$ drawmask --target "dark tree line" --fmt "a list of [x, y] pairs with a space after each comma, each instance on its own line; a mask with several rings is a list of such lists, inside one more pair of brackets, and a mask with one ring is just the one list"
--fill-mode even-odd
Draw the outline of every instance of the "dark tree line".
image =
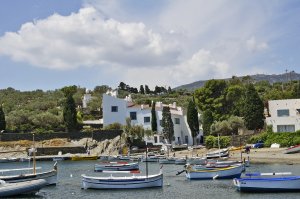
[[138, 94], [136, 93], [145, 94], [153, 94], [170, 93], [172, 91], [170, 87], [169, 86], [167, 90], [165, 87], [161, 86], [155, 86], [155, 89], [152, 91], [147, 84], [144, 88], [144, 85], [140, 85], [140, 89], [139, 90], [136, 88], [126, 84], [124, 82], [120, 82], [118, 89], [132, 93]]

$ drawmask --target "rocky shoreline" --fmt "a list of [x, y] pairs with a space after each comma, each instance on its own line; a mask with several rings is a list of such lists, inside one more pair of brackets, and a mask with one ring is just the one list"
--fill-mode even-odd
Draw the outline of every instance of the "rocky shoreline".
[[[118, 155], [121, 144], [118, 137], [111, 140], [105, 140], [101, 142], [98, 142], [89, 138], [84, 138], [78, 141], [69, 141], [65, 139], [59, 139], [49, 140], [41, 142], [36, 142], [36, 147], [62, 147], [60, 146], [69, 147], [80, 146], [82, 147], [91, 146], [90, 155]], [[252, 163], [269, 163], [292, 164], [300, 164], [300, 153], [290, 154], [284, 154], [285, 148], [260, 148], [258, 149], [251, 149], [250, 154], [242, 153], [242, 159], [247, 159], [249, 158]], [[27, 149], [32, 147], [33, 143], [29, 141], [21, 141], [17, 142], [9, 143], [0, 142], [0, 158], [27, 158]], [[186, 150], [178, 151], [170, 153], [170, 155], [174, 155], [177, 157], [191, 157], [196, 156], [201, 157], [205, 157], [206, 153], [217, 149], [212, 149], [200, 148], [202, 149]], [[231, 151], [229, 158], [231, 160], [241, 160], [241, 151], [237, 150], [238, 151]]]

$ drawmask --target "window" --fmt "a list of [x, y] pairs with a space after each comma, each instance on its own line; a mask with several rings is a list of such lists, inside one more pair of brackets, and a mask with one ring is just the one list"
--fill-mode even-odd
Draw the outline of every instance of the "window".
[[144, 123], [149, 123], [150, 121], [150, 117], [144, 117]]
[[180, 118], [175, 118], [175, 124], [180, 124]]
[[284, 117], [289, 116], [289, 109], [283, 109], [281, 110], [277, 110], [277, 116], [280, 117]]
[[277, 125], [277, 132], [295, 132], [295, 125]]
[[137, 119], [136, 112], [130, 112], [130, 116], [131, 120], [136, 120]]
[[118, 106], [111, 106], [111, 112], [118, 112]]

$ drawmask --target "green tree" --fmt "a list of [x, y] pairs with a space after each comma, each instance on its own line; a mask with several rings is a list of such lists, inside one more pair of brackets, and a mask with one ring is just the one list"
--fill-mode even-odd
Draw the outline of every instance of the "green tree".
[[205, 110], [207, 111], [204, 111], [201, 117], [202, 125], [204, 136], [206, 136], [210, 135], [210, 128], [213, 123], [214, 119], [213, 121], [213, 117], [212, 114], [210, 110]]
[[295, 98], [300, 98], [300, 80], [298, 80], [299, 81], [296, 81], [295, 85], [294, 83], [292, 90], [294, 99]]
[[153, 132], [156, 132], [157, 130], [157, 120], [155, 108], [155, 102], [152, 103], [151, 116], [152, 116], [151, 119], [151, 128]]
[[110, 88], [110, 87], [106, 85], [102, 85], [100, 86], [96, 86], [93, 91], [95, 95], [95, 93], [96, 93], [100, 95], [102, 95], [102, 94], [107, 92]]
[[168, 140], [170, 144], [174, 135], [174, 127], [173, 122], [171, 117], [170, 108], [166, 106], [164, 108], [163, 106], [162, 115], [162, 123], [164, 137], [165, 136]]
[[195, 102], [198, 107], [200, 111], [208, 110], [210, 111], [212, 115], [214, 120], [218, 121], [223, 120], [228, 118], [228, 114], [229, 112], [230, 106], [227, 106], [226, 96], [227, 86], [226, 82], [223, 80], [210, 80], [205, 83], [204, 87], [201, 88], [196, 90], [194, 95], [195, 97]]
[[264, 107], [263, 103], [255, 89], [253, 84], [248, 84], [246, 87], [245, 99], [244, 104], [243, 117], [245, 121], [245, 125], [249, 130], [253, 130], [262, 129], [264, 125], [264, 117], [263, 113], [264, 111]]
[[143, 85], [140, 85], [140, 91], [138, 91], [142, 94], [145, 94], [145, 91]]
[[73, 98], [73, 95], [76, 91], [76, 86], [68, 86], [70, 87], [65, 87], [61, 90], [63, 91], [66, 98], [65, 101], [63, 109], [63, 117], [65, 125], [67, 132], [71, 132], [77, 129], [78, 128], [77, 115], [75, 102]]
[[194, 140], [197, 135], [199, 132], [199, 125], [198, 112], [195, 105], [194, 100], [190, 100], [188, 105], [187, 114], [187, 121], [191, 131], [193, 139], [193, 146], [194, 144]]
[[0, 106], [0, 132], [2, 130], [6, 130], [6, 124], [5, 115], [1, 104]]
[[121, 90], [128, 90], [126, 89], [127, 85], [123, 82], [120, 82], [119, 86], [117, 87]]
[[145, 85], [145, 94], [150, 94], [151, 92], [151, 91], [148, 86], [149, 85]]

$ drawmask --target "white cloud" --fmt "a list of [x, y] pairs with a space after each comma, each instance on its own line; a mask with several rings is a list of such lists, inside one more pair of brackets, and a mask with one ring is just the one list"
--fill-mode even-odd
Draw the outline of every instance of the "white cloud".
[[177, 65], [161, 68], [152, 68], [134, 69], [130, 69], [124, 72], [124, 80], [130, 84], [135, 84], [135, 82], [141, 82], [141, 84], [145, 83], [152, 87], [156, 85], [173, 85], [177, 86], [191, 82], [201, 80], [205, 80], [211, 78], [225, 78], [230, 75], [229, 66], [227, 63], [215, 60], [215, 59], [211, 52], [203, 49], [202, 49], [197, 52], [189, 59]]
[[162, 66], [175, 63], [180, 52], [176, 42], [173, 42], [163, 38], [163, 36], [149, 29], [142, 23], [122, 23], [113, 19], [104, 20], [102, 14], [92, 7], [87, 7], [79, 10], [79, 13], [74, 13], [69, 16], [63, 16], [55, 14], [45, 19], [38, 20], [33, 23], [30, 22], [23, 25], [17, 33], [9, 32], [0, 38], [0, 54], [10, 56], [13, 60], [18, 61], [26, 62], [39, 67], [43, 67], [53, 69], [66, 69], [75, 68], [81, 66], [100, 66], [106, 64], [111, 66], [116, 65], [123, 65], [131, 67], [156, 66], [158, 65]]
[[256, 41], [255, 37], [252, 37], [246, 41], [246, 45], [248, 50], [252, 52], [261, 51], [268, 49], [268, 44], [265, 42], [260, 42], [260, 43]]

